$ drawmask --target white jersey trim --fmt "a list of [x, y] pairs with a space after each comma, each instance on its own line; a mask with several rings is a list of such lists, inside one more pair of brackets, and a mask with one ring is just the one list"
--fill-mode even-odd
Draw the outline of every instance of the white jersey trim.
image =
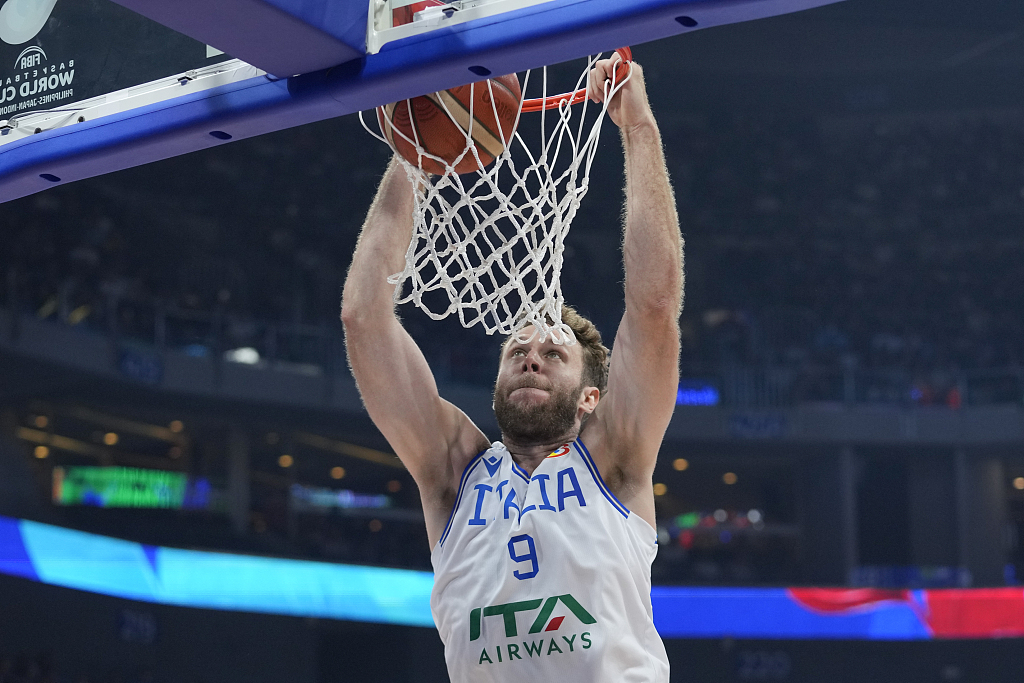
[[600, 474], [596, 465], [581, 439], [577, 438], [573, 443], [584, 462], [591, 473], [599, 489], [604, 496], [619, 513], [628, 518], [630, 514], [630, 510], [623, 505], [608, 488]]
[[[529, 483], [530, 477], [513, 459], [511, 467], [513, 472], [522, 478], [525, 482]], [[511, 452], [510, 455], [511, 458]]]
[[467, 465], [462, 475], [456, 499], [451, 512], [444, 531], [438, 542], [438, 547], [442, 546], [452, 527], [455, 515], [460, 506], [461, 502], [469, 476], [474, 468], [480, 463], [482, 458], [488, 450], [486, 449], [475, 456]]

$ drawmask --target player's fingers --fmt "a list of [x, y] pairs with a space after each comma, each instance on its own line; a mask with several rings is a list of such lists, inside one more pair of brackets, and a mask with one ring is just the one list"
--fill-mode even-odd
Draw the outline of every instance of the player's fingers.
[[617, 53], [619, 52], [614, 52], [608, 60], [609, 64], [609, 70], [610, 74], [614, 74], [617, 70], [622, 61], [622, 57]]
[[598, 95], [595, 101], [604, 101], [606, 86], [610, 83], [614, 77], [617, 64], [618, 56], [614, 54], [612, 58], [604, 59], [597, 62], [591, 72], [590, 77], [591, 86]]
[[599, 61], [591, 70], [588, 77], [588, 98], [595, 102], [599, 102], [603, 101], [604, 95], [604, 82], [606, 78], [605, 70]]
[[616, 59], [613, 67], [614, 81], [617, 84], [621, 83], [626, 79], [630, 72], [633, 63], [627, 63], [616, 53]]

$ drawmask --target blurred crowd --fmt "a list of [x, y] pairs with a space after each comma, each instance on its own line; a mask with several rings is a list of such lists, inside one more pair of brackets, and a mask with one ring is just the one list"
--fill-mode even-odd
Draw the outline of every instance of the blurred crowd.
[[1024, 351], [1024, 323], [1019, 316], [1024, 296], [1024, 116], [1008, 114], [930, 115], [822, 121], [708, 121], [666, 128], [688, 242], [690, 302], [695, 325], [714, 330], [699, 351], [726, 360], [785, 363], [833, 360], [849, 354], [863, 367], [978, 368], [1020, 365]]
[[[1024, 127], [1021, 111], [806, 119], [691, 116], [676, 108], [660, 115], [687, 246], [687, 297], [683, 323], [685, 373], [710, 375], [723, 366], [899, 371], [908, 377], [897, 393], [916, 402], [958, 406], [963, 397], [954, 375], [960, 371], [994, 369], [1020, 373], [1024, 348]], [[389, 151], [368, 139], [351, 116], [52, 190], [5, 205], [5, 244], [0, 265], [6, 275], [7, 301], [23, 310], [152, 342], [163, 315], [166, 342], [206, 353], [250, 345], [264, 355], [282, 354], [278, 329], [301, 329], [337, 338], [339, 296], [355, 239]], [[563, 286], [567, 298], [612, 337], [622, 309], [619, 228], [621, 170], [613, 137], [608, 135], [586, 199], [568, 241]], [[438, 323], [411, 309], [402, 316], [443, 380], [488, 384], [493, 376], [495, 341], [447, 321]], [[297, 359], [317, 363], [321, 345], [289, 352]], [[1020, 381], [997, 390], [1020, 398]]]
[[33, 653], [22, 651], [10, 657], [5, 657], [0, 653], [0, 683], [152, 683], [155, 679], [153, 673], [145, 669], [129, 675], [116, 671], [110, 672], [107, 676], [99, 677], [82, 674], [77, 675], [66, 672], [58, 672], [54, 664], [52, 655], [45, 651]]
[[57, 680], [54, 674], [51, 658], [47, 652], [34, 655], [25, 652], [21, 652], [12, 657], [6, 657], [0, 656], [0, 683], [53, 683]]

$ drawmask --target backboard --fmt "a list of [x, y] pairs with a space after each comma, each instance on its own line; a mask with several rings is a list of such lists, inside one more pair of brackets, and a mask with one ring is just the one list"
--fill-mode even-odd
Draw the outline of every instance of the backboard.
[[[0, 7], [0, 39], [14, 68], [5, 78], [0, 96], [15, 90], [17, 108], [0, 115], [0, 202], [66, 183], [269, 132], [368, 109], [394, 101], [475, 81], [489, 75], [516, 72], [710, 27], [773, 16], [829, 4], [837, 0], [456, 0], [438, 7], [414, 0], [183, 0], [172, 3], [156, 0], [82, 0], [91, 11], [76, 16], [72, 0], [7, 0]], [[116, 47], [138, 82], [124, 83], [101, 72], [102, 92], [84, 87], [81, 56], [72, 77], [70, 59], [58, 63], [54, 45], [90, 39]], [[178, 61], [163, 58], [166, 51], [152, 48], [160, 39], [195, 54]], [[394, 22], [395, 12], [413, 12], [413, 22]]]

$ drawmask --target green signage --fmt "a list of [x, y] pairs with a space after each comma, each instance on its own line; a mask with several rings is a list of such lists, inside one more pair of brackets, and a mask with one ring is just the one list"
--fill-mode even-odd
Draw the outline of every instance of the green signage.
[[139, 508], [180, 508], [184, 507], [189, 478], [184, 473], [121, 467], [101, 467], [75, 466], [65, 468], [56, 466], [53, 471], [53, 503], [60, 505], [88, 505], [100, 507]]

